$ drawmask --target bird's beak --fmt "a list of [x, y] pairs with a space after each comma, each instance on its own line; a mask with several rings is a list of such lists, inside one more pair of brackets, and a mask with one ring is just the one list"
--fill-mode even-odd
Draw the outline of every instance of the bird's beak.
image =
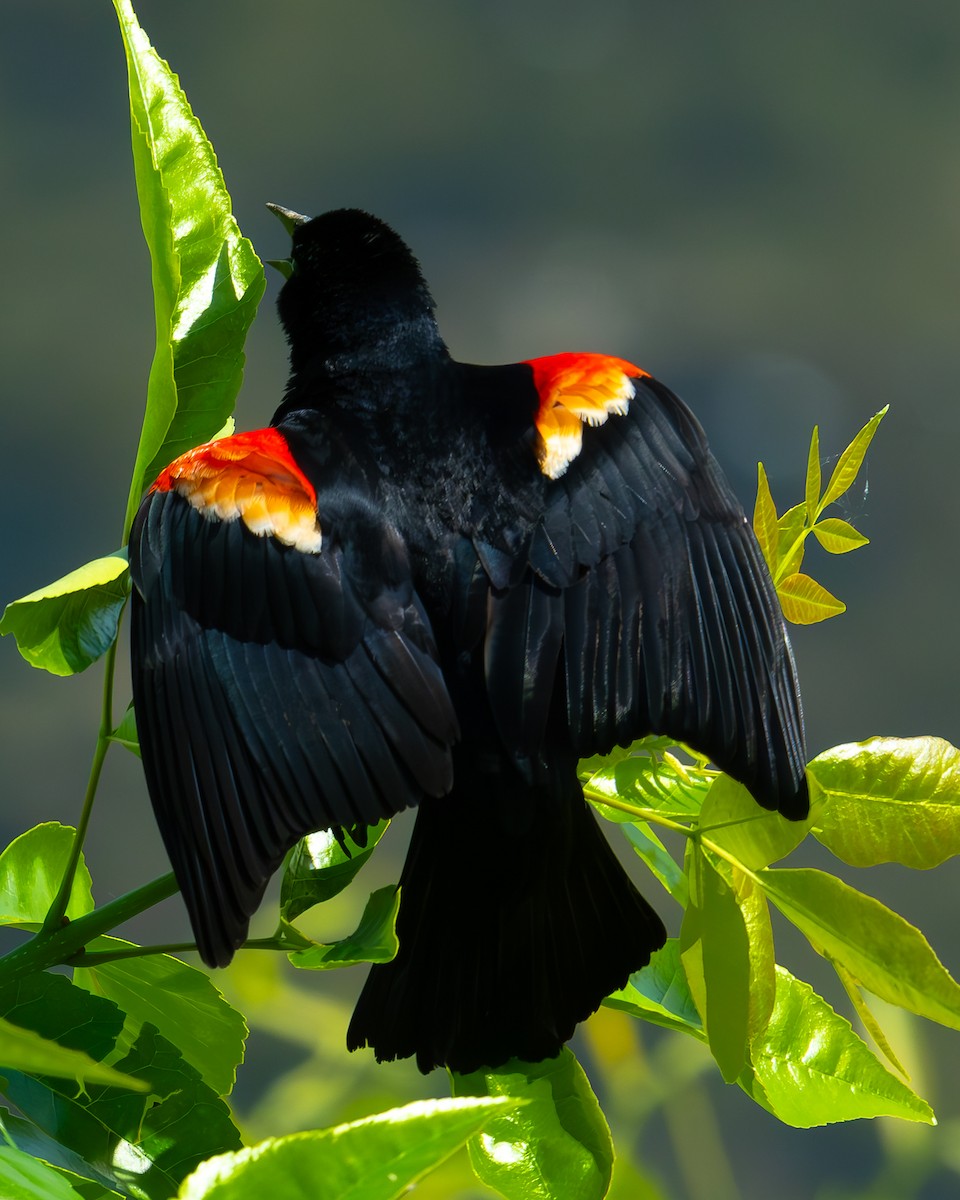
[[[290, 236], [292, 237], [297, 227], [310, 219], [306, 216], [274, 203], [267, 203], [266, 207], [277, 216]], [[287, 279], [291, 276], [293, 267], [292, 260], [288, 258], [279, 260], [266, 260], [267, 264], [278, 270]]]

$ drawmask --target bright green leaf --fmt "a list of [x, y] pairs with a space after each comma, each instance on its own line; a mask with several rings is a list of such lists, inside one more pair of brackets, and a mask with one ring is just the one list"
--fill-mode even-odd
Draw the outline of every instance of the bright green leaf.
[[345, 889], [368, 859], [388, 826], [390, 821], [382, 821], [376, 825], [365, 829], [364, 844], [359, 843], [346, 829], [341, 831], [342, 845], [331, 829], [308, 835], [297, 844], [286, 861], [281, 884], [280, 909], [283, 920], [292, 921], [316, 904], [325, 902]]
[[839, 518], [827, 518], [817, 523], [813, 531], [821, 546], [830, 553], [841, 554], [852, 551], [869, 543], [869, 539], [848, 522]]
[[401, 898], [399, 888], [389, 885], [371, 893], [356, 932], [346, 938], [330, 944], [314, 944], [304, 949], [291, 952], [288, 956], [294, 966], [307, 969], [325, 969], [371, 962], [386, 962], [394, 958], [399, 948], [395, 927]]
[[642, 810], [653, 810], [663, 815], [684, 819], [698, 813], [717, 772], [695, 765], [684, 764], [670, 751], [657, 748], [648, 752], [644, 751], [616, 760], [612, 769], [595, 773], [584, 787], [584, 793], [604, 817], [616, 821], [630, 820], [630, 816], [610, 808], [609, 799], [618, 797], [625, 803]]
[[[0, 855], [0, 924], [35, 929], [42, 924], [60, 887], [75, 836], [75, 829], [53, 822], [47, 822], [30, 829], [10, 843]], [[81, 855], [66, 912], [67, 919], [74, 920], [93, 910], [90, 874]]]
[[113, 1189], [119, 1185], [107, 1172], [95, 1166], [45, 1133], [31, 1122], [0, 1107], [1, 1122], [19, 1150], [54, 1167], [84, 1200], [113, 1200], [119, 1193]]
[[705, 800], [701, 814], [701, 833], [708, 847], [715, 845], [750, 870], [756, 870], [784, 858], [800, 844], [810, 827], [811, 821], [789, 821], [778, 813], [761, 809], [744, 786], [725, 775], [717, 780]]
[[22, 1028], [0, 1017], [0, 1073], [8, 1069], [34, 1074], [52, 1075], [60, 1078], [86, 1082], [109, 1084], [134, 1090], [145, 1090], [144, 1085], [96, 1061], [82, 1051], [68, 1048], [41, 1036], [32, 1030]]
[[584, 1072], [570, 1050], [565, 1046], [558, 1057], [535, 1064], [512, 1060], [495, 1071], [482, 1070], [466, 1075], [451, 1074], [454, 1094], [510, 1097], [527, 1103], [494, 1116], [485, 1126], [483, 1133], [469, 1142], [470, 1159], [479, 1178], [509, 1200], [599, 1200], [606, 1194], [611, 1179], [614, 1154], [609, 1128]]
[[68, 676], [82, 671], [103, 655], [116, 638], [120, 617], [129, 589], [129, 570], [124, 552], [93, 560], [55, 582], [7, 605], [0, 623], [0, 634], [14, 634], [20, 654], [32, 665], [59, 676]]
[[133, 156], [142, 225], [152, 261], [158, 344], [149, 380], [147, 405], [128, 506], [128, 521], [144, 486], [175, 456], [221, 431], [232, 409], [243, 371], [243, 341], [264, 289], [263, 268], [250, 243], [240, 235], [216, 157], [172, 70], [155, 52], [138, 23], [129, 0], [113, 0], [123, 38], [128, 70]]
[[747, 936], [749, 969], [748, 984], [748, 1036], [750, 1041], [755, 1040], [765, 1029], [774, 1007], [776, 986], [774, 941], [768, 905], [762, 890], [749, 875], [736, 868], [731, 868], [733, 895], [740, 910]]
[[638, 822], [627, 824], [621, 824], [620, 828], [629, 843], [637, 854], [664, 887], [682, 907], [686, 907], [688, 900], [688, 886], [686, 876], [647, 822]]
[[753, 529], [762, 553], [771, 573], [775, 572], [777, 564], [778, 529], [777, 524], [778, 516], [763, 463], [758, 464], [758, 485], [753, 520]]
[[512, 1105], [509, 1099], [484, 1097], [417, 1102], [338, 1127], [277, 1138], [205, 1162], [183, 1183], [179, 1200], [248, 1200], [265, 1196], [272, 1200], [393, 1200], [406, 1194], [418, 1180], [462, 1146], [466, 1140]]
[[789, 870], [769, 869], [758, 873], [758, 879], [769, 899], [802, 931], [817, 951], [841, 963], [850, 975], [882, 999], [951, 1028], [960, 1029], [960, 986], [953, 980], [919, 930], [884, 905], [823, 871], [806, 868]]
[[123, 746], [140, 758], [140, 748], [134, 707], [131, 702], [119, 724], [109, 736], [109, 740]]
[[[167, 954], [126, 959], [75, 970], [74, 981], [77, 986], [113, 1001], [139, 1025], [149, 1022], [180, 1051], [186, 1062], [196, 1069], [207, 1085], [220, 1096], [227, 1095], [232, 1090], [237, 1067], [242, 1060], [247, 1029], [243, 1016], [226, 1001], [207, 974]], [[101, 937], [87, 946], [88, 951], [99, 952], [128, 948], [132, 944], [112, 937]]]
[[936, 1122], [931, 1108], [881, 1064], [853, 1030], [812, 988], [777, 966], [776, 1004], [764, 1035], [751, 1046], [751, 1062], [737, 1081], [743, 1089], [787, 1125], [804, 1128], [860, 1118], [889, 1116], [932, 1124]]
[[691, 993], [681, 960], [678, 938], [670, 938], [660, 950], [654, 952], [648, 965], [632, 975], [625, 987], [606, 998], [603, 1005], [619, 1010], [661, 1026], [689, 1033], [701, 1040], [705, 1040], [702, 1021]]
[[787, 510], [778, 520], [777, 568], [773, 573], [775, 580], [779, 581], [799, 571], [804, 557], [804, 541], [808, 528], [806, 522], [806, 504], [798, 504]]
[[53, 1169], [17, 1149], [0, 1144], [0, 1194], [4, 1200], [78, 1200], [79, 1194]]
[[856, 980], [838, 961], [830, 959], [831, 964], [836, 972], [860, 1021], [876, 1045], [891, 1064], [906, 1079], [910, 1078], [891, 1046], [878, 1021], [870, 1009]]
[[926, 737], [899, 739], [876, 737], [861, 743], [842, 745], [826, 751], [812, 761], [808, 770], [817, 811], [813, 834], [843, 861], [859, 867], [894, 861], [915, 869], [933, 868], [960, 851], [960, 750], [940, 738]]
[[819, 507], [821, 511], [845, 493], [855, 480], [867, 451], [881, 420], [888, 410], [889, 406], [884, 406], [858, 433], [848, 447], [841, 453], [824, 493]]
[[812, 525], [816, 518], [820, 496], [821, 478], [821, 470], [819, 452], [819, 434], [818, 427], [814, 426], [811, 437], [805, 481], [805, 504], [808, 523]]
[[805, 574], [796, 573], [789, 576], [776, 586], [785, 618], [796, 624], [812, 624], [840, 614], [846, 610], [845, 604], [830, 593], [821, 585]]

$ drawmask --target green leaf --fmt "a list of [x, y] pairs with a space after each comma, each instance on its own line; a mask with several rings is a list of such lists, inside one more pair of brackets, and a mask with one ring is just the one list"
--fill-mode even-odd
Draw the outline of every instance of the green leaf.
[[393, 1200], [406, 1194], [427, 1173], [454, 1153], [471, 1136], [511, 1106], [510, 1099], [486, 1097], [421, 1101], [337, 1127], [268, 1140], [250, 1148], [206, 1161], [186, 1180], [179, 1194], [180, 1200], [250, 1200], [255, 1197], [268, 1197], [272, 1200]]
[[653, 810], [663, 815], [685, 819], [698, 813], [717, 772], [695, 765], [684, 764], [670, 751], [656, 747], [649, 751], [641, 745], [640, 751], [618, 760], [609, 768], [596, 772], [584, 786], [585, 795], [605, 818], [619, 822], [634, 819], [604, 803], [614, 797], [640, 809]]
[[960, 1029], [960, 988], [938, 959], [921, 932], [889, 908], [825, 872], [808, 868], [791, 870], [767, 869], [757, 875], [767, 897], [802, 931], [818, 952], [840, 963], [859, 982], [882, 999], [954, 1029]]
[[33, 666], [59, 676], [67, 676], [83, 671], [104, 654], [116, 638], [121, 613], [130, 587], [128, 566], [124, 552], [93, 560], [55, 582], [7, 605], [0, 623], [0, 634], [13, 634], [21, 655]]
[[380, 824], [365, 829], [365, 842], [362, 846], [346, 829], [341, 831], [342, 844], [331, 830], [321, 831], [307, 836], [297, 843], [286, 862], [281, 883], [280, 909], [283, 920], [292, 921], [315, 905], [327, 901], [347, 887], [370, 856], [390, 822], [381, 820]]
[[703, 1041], [706, 1039], [701, 1018], [694, 1001], [680, 957], [679, 938], [670, 938], [661, 949], [652, 954], [649, 965], [632, 975], [627, 985], [604, 1000], [603, 1005], [622, 1011], [664, 1027], [688, 1033]]
[[796, 624], [810, 624], [819, 622], [844, 612], [846, 608], [845, 604], [830, 593], [821, 585], [805, 574], [796, 573], [789, 576], [776, 586], [785, 618]]
[[371, 893], [356, 932], [344, 939], [330, 944], [312, 944], [307, 948], [291, 952], [287, 957], [294, 966], [307, 969], [326, 969], [364, 963], [389, 961], [395, 957], [399, 947], [395, 929], [400, 900], [400, 888], [390, 885]]
[[804, 541], [808, 528], [806, 522], [807, 513], [805, 504], [798, 504], [787, 510], [778, 520], [777, 567], [773, 573], [775, 581], [779, 581], [799, 571], [804, 557]]
[[110, 1084], [139, 1091], [146, 1090], [144, 1085], [96, 1061], [82, 1051], [61, 1046], [55, 1041], [42, 1037], [32, 1030], [22, 1028], [0, 1017], [0, 1072], [9, 1069], [35, 1074], [53, 1075], [62, 1078], [86, 1082]]
[[753, 520], [753, 529], [763, 555], [771, 574], [776, 571], [777, 563], [778, 530], [777, 526], [778, 516], [763, 463], [758, 464], [758, 485]]
[[749, 943], [743, 917], [731, 886], [713, 866], [708, 857], [698, 852], [690, 867], [690, 902], [685, 913], [680, 936], [681, 957], [691, 989], [704, 1023], [710, 1048], [725, 1080], [732, 1083], [739, 1076], [745, 1061], [750, 1011], [750, 970]]
[[894, 1052], [878, 1021], [870, 1009], [857, 982], [837, 960], [831, 960], [831, 964], [836, 972], [860, 1021], [876, 1045], [891, 1064], [906, 1080], [910, 1077]]
[[0, 1144], [0, 1193], [4, 1200], [78, 1200], [78, 1193], [53, 1169], [17, 1149]]
[[[76, 833], [73, 828], [53, 822], [38, 825], [16, 838], [0, 853], [0, 924], [36, 930], [43, 922], [60, 886]], [[66, 912], [68, 920], [74, 920], [93, 910], [94, 906], [91, 889], [91, 878], [81, 855]]]
[[766, 1032], [751, 1046], [751, 1061], [737, 1082], [751, 1096], [789, 1126], [807, 1128], [851, 1119], [884, 1116], [935, 1124], [935, 1118], [929, 1106], [883, 1066], [853, 1030], [812, 988], [777, 966], [776, 1003]]
[[812, 526], [818, 514], [818, 503], [820, 498], [821, 476], [821, 470], [819, 452], [819, 434], [818, 427], [814, 426], [811, 437], [805, 481], [805, 501], [808, 523]]
[[763, 1033], [773, 1011], [776, 987], [774, 940], [768, 905], [762, 890], [749, 875], [736, 868], [732, 868], [733, 895], [740, 910], [747, 936], [749, 969], [748, 986], [748, 1037], [751, 1042]]
[[[92, 993], [113, 1000], [138, 1026], [148, 1022], [177, 1047], [187, 1063], [197, 1070], [204, 1081], [218, 1096], [226, 1095], [232, 1090], [238, 1064], [242, 1062], [247, 1029], [243, 1016], [226, 1001], [208, 975], [169, 955], [150, 955], [74, 970], [74, 984]], [[111, 937], [100, 937], [86, 948], [95, 952], [130, 948], [131, 943]]]
[[894, 861], [915, 869], [930, 869], [960, 852], [960, 750], [940, 738], [926, 737], [900, 739], [876, 737], [861, 743], [845, 744], [826, 751], [810, 762], [808, 771], [816, 814], [813, 835], [843, 861], [859, 867]]
[[467, 1075], [450, 1074], [455, 1094], [509, 1097], [527, 1103], [494, 1116], [485, 1126], [483, 1133], [469, 1142], [470, 1161], [480, 1179], [509, 1200], [597, 1200], [606, 1195], [611, 1179], [614, 1154], [609, 1128], [584, 1072], [571, 1051], [565, 1046], [558, 1057], [535, 1064], [512, 1060], [496, 1071], [482, 1070]]
[[774, 812], [760, 809], [746, 788], [725, 774], [714, 783], [703, 805], [700, 824], [701, 834], [708, 848], [715, 845], [750, 870], [757, 870], [785, 857], [803, 840], [811, 826], [811, 820], [791, 821]]
[[75, 1191], [86, 1200], [112, 1200], [119, 1193], [114, 1190], [118, 1182], [108, 1176], [106, 1172], [96, 1167], [46, 1134], [31, 1122], [0, 1108], [2, 1123], [18, 1149], [50, 1165], [66, 1178]]
[[846, 521], [838, 518], [827, 518], [817, 523], [814, 527], [813, 531], [821, 546], [830, 553], [841, 554], [852, 551], [869, 543], [869, 539]]
[[889, 406], [884, 406], [858, 433], [850, 444], [841, 454], [825, 490], [819, 506], [821, 511], [845, 493], [855, 480], [867, 451], [881, 420], [888, 410]]
[[131, 702], [119, 724], [109, 736], [109, 740], [123, 746], [138, 757], [140, 757], [140, 748], [134, 707]]
[[647, 823], [643, 822], [621, 824], [620, 828], [633, 849], [668, 892], [673, 896], [682, 907], [686, 907], [688, 900], [688, 886], [686, 876], [666, 848]]
[[150, 375], [146, 409], [128, 505], [128, 524], [143, 488], [175, 456], [221, 431], [232, 409], [242, 376], [244, 339], [264, 289], [264, 270], [250, 243], [240, 235], [216, 157], [172, 70], [155, 52], [138, 23], [130, 0], [114, 0], [127, 59], [133, 155], [142, 226], [152, 260], [157, 338], [156, 352]]

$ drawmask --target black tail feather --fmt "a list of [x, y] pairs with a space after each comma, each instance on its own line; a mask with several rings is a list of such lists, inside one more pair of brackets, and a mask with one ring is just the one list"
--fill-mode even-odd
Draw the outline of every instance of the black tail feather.
[[629, 880], [586, 804], [575, 778], [531, 789], [512, 771], [512, 778], [459, 771], [456, 791], [444, 799], [422, 801], [403, 873], [398, 932], [401, 948], [395, 961], [372, 967], [347, 1033], [349, 1049], [372, 1046], [379, 1061], [415, 1056], [421, 1072], [443, 1064], [461, 1073], [500, 1065], [513, 1056], [533, 1062], [556, 1055], [581, 1021], [595, 1011], [604, 997], [624, 984], [666, 940], [662, 922]]

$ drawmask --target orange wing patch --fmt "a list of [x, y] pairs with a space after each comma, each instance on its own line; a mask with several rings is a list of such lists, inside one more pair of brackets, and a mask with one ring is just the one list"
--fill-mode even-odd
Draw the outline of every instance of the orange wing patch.
[[259, 536], [270, 536], [305, 553], [319, 553], [322, 545], [321, 531], [317, 517], [315, 489], [294, 460], [283, 435], [275, 429], [267, 428], [220, 439], [199, 446], [179, 457], [162, 471], [151, 490], [177, 492], [205, 517], [226, 522], [241, 519], [250, 531]]
[[535, 423], [538, 433], [538, 459], [541, 471], [552, 480], [561, 477], [582, 449], [583, 425], [601, 425], [612, 415], [626, 415], [635, 392], [633, 378], [648, 376], [647, 372], [622, 359], [604, 355], [584, 353], [564, 353], [526, 361], [533, 371], [535, 385], [540, 397], [540, 404]]

